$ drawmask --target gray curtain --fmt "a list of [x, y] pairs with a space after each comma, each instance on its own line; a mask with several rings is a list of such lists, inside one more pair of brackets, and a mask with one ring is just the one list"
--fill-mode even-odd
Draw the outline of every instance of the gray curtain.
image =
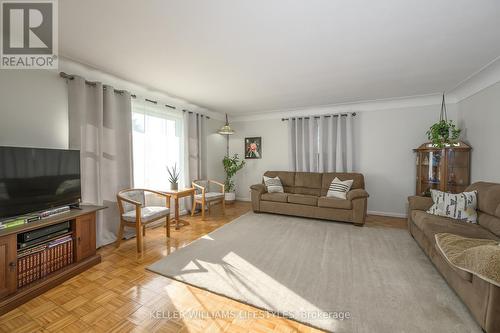
[[118, 93], [110, 86], [106, 86], [99, 82], [92, 85], [86, 84], [84, 78], [76, 77], [68, 82], [69, 106], [69, 148], [80, 150], [82, 183], [82, 201], [87, 204], [104, 205], [108, 208], [98, 213], [97, 220], [97, 247], [115, 242], [119, 224], [119, 214], [115, 195], [121, 190], [132, 186], [132, 138], [131, 115], [131, 97], [129, 92]]
[[353, 169], [353, 114], [349, 113], [346, 115], [324, 115], [316, 117], [302, 117], [290, 118], [288, 122], [289, 152], [289, 162], [290, 170], [294, 171], [313, 172], [351, 172]]
[[[191, 187], [192, 180], [201, 179], [207, 179], [207, 173], [206, 124], [206, 117], [200, 114], [186, 111], [184, 114], [184, 119], [185, 155], [185, 167], [184, 178], [186, 187]], [[191, 210], [191, 202], [189, 198], [184, 201], [186, 210]]]

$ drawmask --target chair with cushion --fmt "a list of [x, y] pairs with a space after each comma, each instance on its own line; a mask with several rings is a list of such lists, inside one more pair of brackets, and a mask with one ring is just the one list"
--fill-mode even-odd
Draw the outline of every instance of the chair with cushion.
[[[138, 252], [142, 252], [143, 246], [143, 237], [146, 233], [146, 225], [161, 219], [166, 219], [166, 231], [167, 237], [170, 237], [170, 196], [167, 194], [151, 190], [143, 189], [128, 189], [120, 191], [117, 195], [117, 201], [120, 213], [120, 225], [117, 243], [117, 247], [119, 247], [124, 234], [124, 227], [132, 227], [136, 229], [137, 245]], [[165, 198], [165, 206], [146, 206], [146, 193], [159, 196]]]
[[224, 184], [218, 182], [213, 180], [196, 180], [192, 182], [192, 184], [196, 191], [192, 205], [191, 216], [194, 216], [195, 209], [197, 204], [201, 205], [202, 220], [206, 219], [205, 218], [205, 211], [207, 207], [210, 215], [210, 207], [214, 204], [221, 203], [224, 214], [225, 214], [225, 188]]

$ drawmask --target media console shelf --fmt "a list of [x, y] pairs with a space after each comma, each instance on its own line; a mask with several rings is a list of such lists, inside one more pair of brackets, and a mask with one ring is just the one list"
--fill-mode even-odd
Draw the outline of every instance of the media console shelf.
[[[96, 253], [96, 212], [107, 207], [86, 205], [76, 209], [34, 222], [7, 229], [0, 230], [0, 315], [8, 312], [22, 304], [80, 273], [101, 262], [101, 256]], [[73, 254], [72, 263], [18, 289], [17, 272], [17, 250], [18, 234], [57, 224], [69, 221], [73, 243]]]

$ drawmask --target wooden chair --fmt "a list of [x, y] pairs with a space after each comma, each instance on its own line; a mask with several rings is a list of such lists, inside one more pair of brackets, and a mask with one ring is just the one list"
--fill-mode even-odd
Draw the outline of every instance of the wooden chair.
[[[142, 189], [128, 189], [120, 191], [117, 195], [117, 201], [120, 213], [120, 224], [117, 242], [117, 247], [119, 247], [124, 234], [124, 227], [133, 227], [136, 229], [137, 249], [138, 252], [142, 252], [143, 248], [143, 238], [146, 233], [146, 225], [155, 221], [162, 219], [166, 219], [166, 233], [167, 237], [170, 237], [170, 195], [152, 190]], [[166, 202], [165, 207], [157, 206], [146, 206], [145, 193], [151, 193], [165, 198]]]
[[[225, 188], [224, 184], [218, 182], [213, 180], [196, 180], [192, 182], [192, 185], [195, 189], [197, 193], [194, 195], [194, 199], [192, 205], [191, 212], [191, 216], [194, 216], [195, 209], [197, 204], [201, 205], [202, 220], [205, 220], [205, 211], [207, 207], [210, 215], [210, 207], [214, 204], [221, 203], [224, 214], [225, 214]], [[210, 192], [210, 184], [214, 184], [221, 189], [221, 192]]]

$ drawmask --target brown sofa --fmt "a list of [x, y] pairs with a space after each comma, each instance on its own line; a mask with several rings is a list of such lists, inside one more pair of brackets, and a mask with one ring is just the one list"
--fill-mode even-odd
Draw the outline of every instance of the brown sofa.
[[[362, 174], [356, 173], [321, 173], [274, 171], [267, 171], [264, 175], [268, 177], [279, 177], [283, 185], [285, 193], [268, 193], [264, 184], [251, 185], [252, 208], [254, 212], [263, 212], [307, 217], [337, 221], [350, 222], [360, 226], [365, 223], [368, 193], [364, 189], [364, 178]], [[326, 194], [331, 183], [335, 176], [344, 181], [350, 179], [354, 180], [351, 190], [347, 193], [347, 200], [334, 198], [327, 198]]]
[[435, 241], [435, 233], [451, 233], [467, 237], [499, 240], [500, 236], [500, 184], [479, 182], [468, 187], [466, 191], [478, 190], [478, 224], [472, 224], [429, 214], [425, 211], [432, 206], [432, 199], [425, 197], [409, 197], [408, 229], [411, 234], [446, 280], [463, 301], [482, 328], [489, 333], [500, 332], [500, 288], [481, 279], [467, 272], [457, 269], [450, 265], [437, 248]]

